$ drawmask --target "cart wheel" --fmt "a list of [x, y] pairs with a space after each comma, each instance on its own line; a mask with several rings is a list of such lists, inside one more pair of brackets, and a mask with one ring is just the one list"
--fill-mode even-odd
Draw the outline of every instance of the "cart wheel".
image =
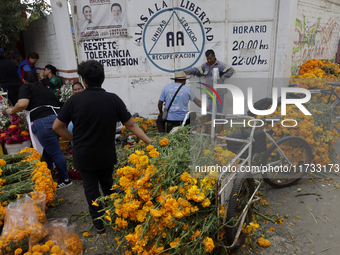
[[[294, 136], [289, 137], [285, 137], [277, 141], [277, 144], [285, 156], [282, 156], [278, 150], [277, 146], [273, 144], [265, 153], [262, 160], [262, 166], [265, 166], [269, 169], [265, 172], [261, 172], [265, 182], [272, 186], [277, 188], [286, 187], [290, 186], [298, 182], [303, 176], [305, 174], [307, 165], [311, 163], [312, 157], [312, 151], [310, 146], [306, 140], [300, 137]], [[271, 170], [269, 168], [270, 166]]]
[[[229, 225], [233, 225], [236, 223], [231, 220], [234, 219], [238, 220], [238, 219], [253, 193], [254, 191], [254, 181], [252, 175], [248, 173], [246, 173], [238, 176], [235, 180], [230, 196], [227, 211], [226, 223]], [[239, 226], [233, 228], [225, 228], [226, 232], [226, 236], [229, 246], [233, 243]], [[245, 233], [241, 233], [238, 239], [237, 243], [235, 247], [236, 248], [240, 247], [243, 243], [245, 239], [246, 235]], [[251, 221], [252, 211], [248, 210], [245, 220], [247, 224]]]

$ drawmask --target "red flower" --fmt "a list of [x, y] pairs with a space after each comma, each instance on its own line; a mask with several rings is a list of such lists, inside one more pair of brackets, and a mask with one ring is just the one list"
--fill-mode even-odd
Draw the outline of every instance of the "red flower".
[[[0, 141], [1, 143], [12, 144], [20, 144], [25, 141], [30, 140], [30, 137], [28, 131], [27, 133], [28, 126], [24, 129], [22, 129], [23, 125], [18, 125], [23, 123], [22, 119], [17, 115], [11, 115], [10, 117], [10, 121], [11, 125], [9, 127], [1, 129], [0, 132]], [[25, 132], [22, 131], [27, 131]]]

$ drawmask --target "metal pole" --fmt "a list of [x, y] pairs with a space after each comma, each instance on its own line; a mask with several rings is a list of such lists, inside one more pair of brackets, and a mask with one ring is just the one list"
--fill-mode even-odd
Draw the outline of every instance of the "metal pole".
[[[211, 136], [212, 142], [214, 145], [215, 138], [214, 140], [215, 134], [214, 120], [216, 119], [216, 114], [217, 110], [216, 106], [213, 101], [212, 104], [212, 109], [211, 130]], [[218, 68], [213, 68], [212, 76], [213, 80], [212, 88], [213, 87], [215, 89], [217, 83], [218, 73]], [[216, 102], [216, 97], [215, 93], [212, 93], [215, 100]]]

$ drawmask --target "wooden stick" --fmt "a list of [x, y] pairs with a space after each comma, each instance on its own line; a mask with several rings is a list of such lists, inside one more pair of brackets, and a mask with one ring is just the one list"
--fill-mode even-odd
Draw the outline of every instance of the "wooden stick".
[[295, 197], [307, 195], [311, 195], [322, 196], [322, 195], [315, 193], [302, 193], [300, 194], [296, 194]]

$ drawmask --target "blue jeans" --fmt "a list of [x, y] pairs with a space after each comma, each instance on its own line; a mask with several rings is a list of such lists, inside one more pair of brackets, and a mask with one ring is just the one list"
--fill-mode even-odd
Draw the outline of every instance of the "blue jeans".
[[67, 179], [69, 178], [67, 170], [67, 166], [65, 158], [62, 153], [59, 143], [58, 135], [54, 130], [53, 132], [52, 126], [56, 118], [56, 115], [49, 115], [49, 116], [42, 118], [36, 120], [32, 122], [32, 131], [37, 137], [39, 141], [44, 148], [43, 157], [47, 164], [49, 169], [53, 171], [53, 163], [54, 163], [59, 173], [60, 179]]
[[[216, 96], [217, 109], [217, 113], [222, 113], [223, 109], [223, 107], [220, 103], [220, 102]], [[212, 98], [209, 97], [208, 100], [208, 104], [210, 108], [210, 111], [212, 111], [212, 105], [213, 101]], [[220, 97], [223, 104], [224, 101], [224, 95], [220, 95]]]

